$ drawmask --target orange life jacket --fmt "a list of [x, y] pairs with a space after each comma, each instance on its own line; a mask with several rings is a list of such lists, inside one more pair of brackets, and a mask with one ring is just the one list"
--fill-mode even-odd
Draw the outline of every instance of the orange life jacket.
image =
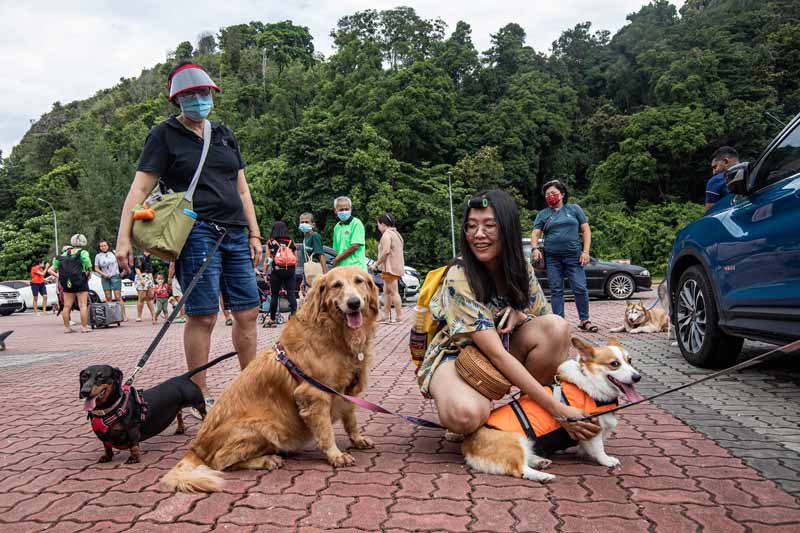
[[[493, 410], [485, 425], [498, 430], [515, 432], [526, 436], [533, 443], [535, 452], [540, 455], [545, 455], [574, 446], [577, 442], [572, 439], [558, 421], [544, 409], [525, 394], [510, 403]], [[617, 407], [619, 403], [615, 400], [608, 403], [598, 403], [585, 392], [570, 382], [561, 382], [560, 386], [555, 386], [556, 392], [560, 397], [556, 398], [567, 405], [579, 408], [588, 414], [601, 413]], [[546, 390], [553, 394], [554, 386], [547, 386]]]

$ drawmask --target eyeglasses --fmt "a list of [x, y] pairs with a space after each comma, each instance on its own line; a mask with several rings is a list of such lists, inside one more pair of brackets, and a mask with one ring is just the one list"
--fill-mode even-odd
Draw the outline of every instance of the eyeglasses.
[[490, 222], [482, 225], [474, 222], [467, 222], [464, 226], [463, 230], [467, 236], [474, 237], [478, 232], [479, 228], [482, 229], [484, 234], [489, 237], [495, 237], [498, 233], [498, 225], [494, 222]]
[[200, 87], [181, 92], [175, 97], [179, 100], [182, 100], [193, 97], [198, 96], [204, 97], [209, 95], [212, 89], [208, 87]]

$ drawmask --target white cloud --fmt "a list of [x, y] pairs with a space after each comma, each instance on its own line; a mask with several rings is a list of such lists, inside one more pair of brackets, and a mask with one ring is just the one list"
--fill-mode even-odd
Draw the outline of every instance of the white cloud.
[[[67, 102], [91, 96], [98, 90], [112, 86], [122, 77], [135, 76], [144, 68], [164, 60], [166, 52], [184, 40], [195, 41], [198, 34], [204, 31], [216, 32], [223, 26], [255, 20], [266, 22], [291, 19], [296, 24], [308, 26], [315, 40], [315, 48], [327, 55], [331, 52], [330, 31], [340, 17], [364, 9], [388, 9], [404, 4], [412, 5], [423, 18], [443, 18], [451, 30], [460, 19], [472, 25], [474, 43], [480, 52], [488, 48], [491, 34], [509, 22], [516, 22], [526, 29], [529, 44], [539, 51], [546, 51], [562, 31], [584, 21], [591, 21], [595, 29], [617, 30], [625, 24], [627, 14], [637, 11], [647, 0], [561, 0], [557, 2], [514, 0], [492, 3], [481, 0], [445, 1], [421, 0], [417, 2], [345, 0], [337, 2], [287, 0], [281, 3], [250, 0], [225, 0], [221, 2], [154, 1], [108, 2], [100, 0], [60, 1], [36, 1], [0, 0], [0, 148], [7, 155], [34, 120], [50, 109], [55, 101]], [[678, 6], [683, 0], [670, 0]]]

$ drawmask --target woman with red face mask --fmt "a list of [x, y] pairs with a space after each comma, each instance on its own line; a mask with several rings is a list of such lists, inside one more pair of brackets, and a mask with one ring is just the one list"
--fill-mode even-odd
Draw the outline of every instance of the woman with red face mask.
[[591, 231], [586, 216], [578, 204], [564, 204], [567, 194], [567, 189], [559, 180], [553, 180], [544, 184], [542, 191], [548, 206], [537, 214], [531, 239], [532, 247], [532, 257], [534, 261], [541, 259], [542, 251], [539, 243], [540, 237], [544, 236], [545, 261], [553, 313], [564, 317], [564, 304], [563, 281], [567, 277], [574, 295], [580, 321], [579, 329], [595, 333], [599, 329], [589, 320], [589, 300], [584, 266], [590, 262]]

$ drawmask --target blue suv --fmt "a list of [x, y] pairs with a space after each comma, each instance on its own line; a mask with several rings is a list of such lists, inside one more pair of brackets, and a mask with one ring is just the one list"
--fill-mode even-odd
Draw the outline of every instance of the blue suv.
[[673, 246], [667, 270], [671, 320], [675, 326], [678, 345], [683, 356], [693, 365], [704, 367], [718, 367], [732, 364], [737, 358], [745, 338], [780, 343], [800, 339], [800, 113], [781, 132], [755, 162], [737, 164], [727, 171], [725, 178], [730, 194], [714, 204], [704, 217], [690, 224], [679, 233]]

